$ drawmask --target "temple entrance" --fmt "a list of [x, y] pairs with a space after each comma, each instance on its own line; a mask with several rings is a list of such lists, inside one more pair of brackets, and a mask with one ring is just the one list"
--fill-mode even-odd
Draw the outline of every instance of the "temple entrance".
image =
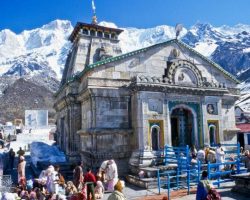
[[172, 145], [175, 146], [183, 146], [187, 145], [191, 146], [191, 145], [195, 144], [194, 127], [193, 128], [194, 121], [193, 123], [194, 119], [192, 112], [188, 109], [184, 108], [176, 108], [172, 111], [171, 116], [171, 129]]

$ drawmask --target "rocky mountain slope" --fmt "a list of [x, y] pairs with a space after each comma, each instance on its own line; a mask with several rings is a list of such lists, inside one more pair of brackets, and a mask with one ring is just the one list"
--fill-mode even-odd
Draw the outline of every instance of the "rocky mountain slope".
[[6, 87], [0, 99], [1, 104], [0, 105], [0, 121], [11, 121], [16, 118], [24, 118], [25, 110], [34, 109], [48, 109], [50, 118], [54, 116], [55, 112], [53, 109], [53, 92], [52, 92], [43, 86], [35, 84], [31, 81], [24, 78], [17, 78], [19, 79], [12, 78], [8, 78], [13, 82]]
[[[42, 87], [47, 88], [49, 93], [57, 90], [63, 70], [67, 55], [71, 47], [71, 43], [67, 39], [73, 29], [72, 25], [69, 21], [61, 20], [56, 20], [39, 28], [32, 30], [24, 31], [19, 34], [14, 33], [10, 30], [4, 30], [0, 31], [0, 96], [6, 93], [5, 89], [11, 87], [12, 84], [21, 77], [32, 85], [34, 84], [38, 87]], [[197, 23], [189, 29], [184, 28], [179, 38], [186, 43], [202, 54], [210, 58], [219, 64], [225, 69], [238, 77], [243, 83], [241, 86], [243, 94], [249, 93], [250, 89], [250, 81], [249, 77], [250, 73], [250, 25], [246, 25], [240, 24], [233, 27], [225, 26], [217, 27], [207, 24]], [[123, 53], [175, 38], [175, 32], [174, 27], [164, 25], [146, 29], [128, 28], [121, 28], [125, 31], [119, 37]], [[113, 23], [101, 22], [100, 25], [112, 27], [117, 27]], [[18, 98], [12, 95], [13, 98]]]

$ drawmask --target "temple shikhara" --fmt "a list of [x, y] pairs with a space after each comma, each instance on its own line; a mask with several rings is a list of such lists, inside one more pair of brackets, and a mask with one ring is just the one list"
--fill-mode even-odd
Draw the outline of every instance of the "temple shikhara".
[[234, 106], [239, 94], [237, 87], [238, 81], [220, 66], [194, 50], [178, 39], [174, 39], [123, 54], [119, 45], [119, 35], [122, 31], [121, 29], [105, 27], [97, 24], [96, 14], [91, 24], [78, 22], [69, 38], [72, 43], [72, 48], [68, 56], [63, 75], [60, 88], [56, 94], [56, 102], [54, 106], [57, 112], [57, 142], [61, 148], [71, 160], [83, 159], [84, 164], [99, 168], [101, 161], [113, 158], [118, 164], [120, 173], [125, 173], [128, 169], [128, 165], [135, 161], [129, 158], [137, 152], [150, 152], [151, 156], [163, 149], [164, 145], [176, 146], [195, 145], [200, 148], [206, 144], [212, 144], [222, 142], [237, 142]]

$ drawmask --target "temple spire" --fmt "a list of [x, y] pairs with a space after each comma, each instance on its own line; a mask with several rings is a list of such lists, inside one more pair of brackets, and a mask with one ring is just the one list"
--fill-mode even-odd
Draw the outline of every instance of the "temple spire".
[[96, 10], [96, 9], [95, 5], [94, 0], [92, 0], [92, 5], [93, 15], [92, 20], [92, 24], [97, 24]]

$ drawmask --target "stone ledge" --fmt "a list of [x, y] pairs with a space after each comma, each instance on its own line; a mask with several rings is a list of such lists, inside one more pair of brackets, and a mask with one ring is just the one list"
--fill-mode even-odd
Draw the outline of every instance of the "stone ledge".
[[91, 135], [95, 135], [100, 134], [99, 136], [107, 135], [118, 134], [129, 134], [133, 133], [133, 130], [131, 129], [122, 129], [106, 128], [94, 128], [92, 129], [82, 129], [77, 131], [78, 134], [83, 135], [87, 135], [87, 136]]

